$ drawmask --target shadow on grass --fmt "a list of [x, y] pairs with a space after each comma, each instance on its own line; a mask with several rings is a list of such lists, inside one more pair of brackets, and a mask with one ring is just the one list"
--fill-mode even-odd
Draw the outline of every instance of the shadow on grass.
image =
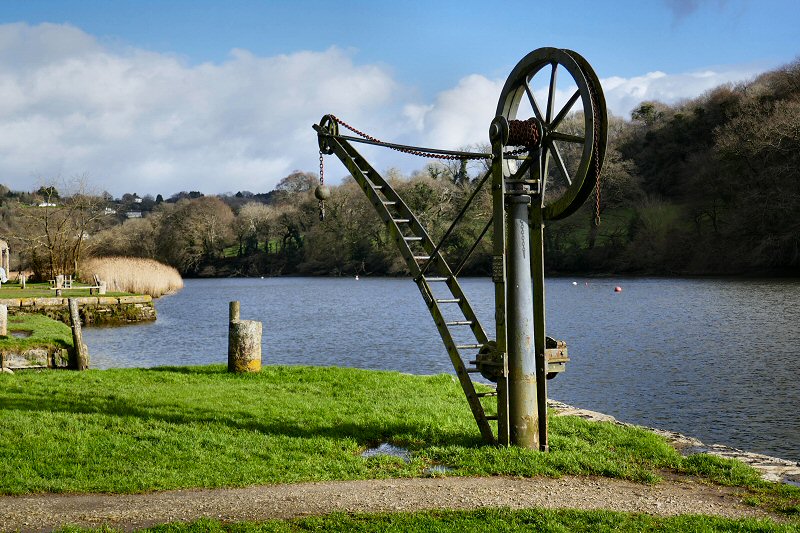
[[[250, 413], [232, 410], [224, 411], [195, 408], [184, 405], [168, 405], [160, 404], [149, 406], [116, 397], [113, 393], [103, 396], [93, 394], [85, 396], [58, 392], [38, 395], [23, 392], [3, 401], [3, 409], [29, 412], [81, 414], [139, 418], [144, 421], [154, 421], [179, 426], [210, 425], [222, 425], [237, 431], [251, 431], [269, 435], [306, 439], [316, 438], [353, 439], [362, 447], [409, 436], [427, 437], [422, 446], [447, 444], [468, 447], [476, 447], [484, 445], [478, 435], [461, 432], [438, 432], [410, 423], [385, 421], [376, 416], [375, 422], [339, 422], [328, 425], [315, 424], [313, 420], [296, 419], [262, 418]], [[419, 444], [410, 447], [420, 448]]]
[[188, 375], [201, 375], [226, 374], [228, 369], [223, 365], [204, 365], [202, 366], [161, 366], [141, 369], [142, 372], [151, 372], [172, 373]]

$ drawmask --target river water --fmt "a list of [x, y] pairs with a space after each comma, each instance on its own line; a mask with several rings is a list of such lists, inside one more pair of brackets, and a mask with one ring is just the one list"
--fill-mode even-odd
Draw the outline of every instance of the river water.
[[[610, 414], [624, 421], [678, 431], [711, 443], [718, 443], [800, 461], [800, 280], [718, 280], [664, 279], [588, 280], [580, 278], [559, 278], [546, 280], [548, 335], [568, 341], [570, 360], [566, 372], [549, 382], [549, 396], [574, 405]], [[155, 323], [111, 328], [84, 328], [93, 368], [226, 363], [228, 301], [240, 300], [242, 318], [263, 321], [263, 364], [330, 365], [395, 370], [417, 374], [453, 372], [439, 335], [414, 283], [409, 279], [271, 278], [187, 280], [182, 292], [156, 300], [158, 319]], [[487, 330], [493, 330], [493, 286], [488, 279], [464, 279], [462, 285]]]

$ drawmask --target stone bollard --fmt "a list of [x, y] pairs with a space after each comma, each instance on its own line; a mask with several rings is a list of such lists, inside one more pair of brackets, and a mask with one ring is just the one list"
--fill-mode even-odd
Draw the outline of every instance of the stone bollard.
[[55, 289], [59, 289], [63, 288], [64, 284], [64, 274], [60, 274], [55, 276]]
[[228, 371], [236, 373], [257, 372], [261, 371], [261, 349], [262, 327], [261, 322], [252, 320], [240, 320], [230, 323], [229, 330], [229, 340]]
[[229, 328], [228, 351], [228, 371], [236, 373], [251, 372], [259, 372], [261, 368], [261, 351], [262, 325], [260, 321], [240, 320], [240, 302], [232, 301], [229, 306]]
[[0, 305], [0, 335], [4, 336], [8, 334], [8, 310], [7, 305]]
[[98, 294], [101, 295], [105, 295], [107, 291], [107, 285], [106, 281], [105, 281], [100, 280], [98, 284], [99, 288], [98, 289]]
[[19, 277], [20, 287], [23, 291], [26, 287], [27, 276], [25, 274], [21, 273], [20, 272]]

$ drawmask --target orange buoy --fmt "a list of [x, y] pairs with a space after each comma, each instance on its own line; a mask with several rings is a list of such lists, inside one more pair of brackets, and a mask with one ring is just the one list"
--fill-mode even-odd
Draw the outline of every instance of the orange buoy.
[[616, 286], [614, 289], [614, 292], [622, 292], [622, 288], [620, 286]]

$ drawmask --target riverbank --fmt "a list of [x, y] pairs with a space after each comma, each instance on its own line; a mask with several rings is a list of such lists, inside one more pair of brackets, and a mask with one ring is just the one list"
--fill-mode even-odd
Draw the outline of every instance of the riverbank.
[[90, 296], [82, 296], [77, 295], [58, 297], [29, 297], [25, 296], [10, 298], [0, 298], [0, 305], [7, 305], [9, 314], [28, 313], [37, 313], [68, 324], [70, 323], [68, 304], [69, 299], [75, 299], [79, 307], [79, 312], [83, 325], [110, 325], [152, 321], [156, 320], [156, 312], [152, 298], [148, 295]]
[[[758, 474], [740, 462], [703, 455], [682, 456], [664, 438], [642, 428], [583, 419], [576, 416], [554, 416], [551, 420], [551, 453], [543, 454], [529, 450], [484, 446], [458, 385], [451, 375], [423, 376], [332, 367], [267, 366], [258, 374], [236, 375], [227, 373], [224, 366], [207, 366], [48, 373], [21, 373], [1, 378], [0, 397], [6, 422], [0, 428], [0, 446], [5, 452], [0, 467], [0, 492], [13, 495], [34, 492], [134, 492], [186, 488], [205, 488], [291, 482], [426, 476], [431, 472], [460, 476], [503, 475], [530, 477], [540, 475], [593, 475], [656, 483], [664, 470], [706, 477], [714, 483], [762, 487]], [[406, 450], [399, 456], [361, 453], [384, 442]], [[492, 397], [485, 399], [487, 412], [494, 410]]]
[[[0, 498], [0, 529], [33, 530], [41, 517], [64, 522], [69, 516], [85, 526], [107, 523], [126, 528], [160, 522], [208, 517], [234, 520], [306, 515], [310, 513], [404, 511], [438, 508], [469, 509], [510, 505], [607, 509], [663, 515], [692, 512], [729, 516], [761, 516], [785, 520], [800, 514], [800, 489], [763, 481], [756, 471], [740, 462], [704, 454], [682, 456], [665, 438], [641, 428], [590, 419], [595, 415], [554, 403], [561, 415], [550, 417], [551, 453], [483, 445], [458, 384], [451, 375], [417, 376], [393, 372], [326, 367], [267, 366], [259, 374], [233, 375], [220, 366], [29, 373], [0, 376], [0, 402], [4, 407], [0, 436], [0, 493], [17, 496]], [[270, 514], [268, 502], [289, 501], [295, 501], [295, 515]], [[574, 503], [576, 493], [595, 504], [590, 508]], [[436, 504], [428, 508], [418, 504], [421, 493]], [[549, 505], [537, 503], [544, 493]], [[278, 507], [289, 513], [289, 503]]]
[[576, 416], [588, 421], [613, 423], [624, 426], [641, 428], [663, 437], [679, 452], [685, 456], [699, 454], [706, 454], [726, 459], [731, 459], [739, 461], [755, 469], [764, 481], [789, 484], [800, 488], [800, 462], [793, 461], [738, 449], [722, 444], [707, 444], [696, 438], [676, 432], [622, 422], [610, 415], [572, 406], [550, 399], [548, 403], [549, 408], [555, 410], [559, 416]]

